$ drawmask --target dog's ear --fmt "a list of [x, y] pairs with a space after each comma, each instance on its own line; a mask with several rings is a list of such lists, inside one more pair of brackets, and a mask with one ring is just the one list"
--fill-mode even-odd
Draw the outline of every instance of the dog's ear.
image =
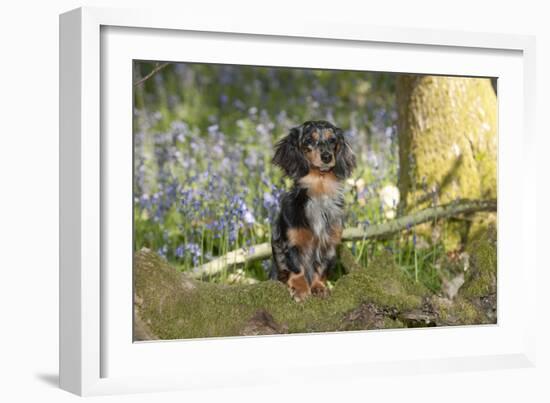
[[299, 144], [302, 126], [299, 126], [291, 129], [289, 134], [278, 142], [275, 146], [275, 152], [272, 160], [273, 164], [279, 166], [285, 173], [288, 176], [295, 179], [307, 175], [309, 169], [309, 165], [302, 152]]
[[338, 178], [343, 179], [350, 177], [352, 172], [356, 166], [356, 161], [355, 156], [349, 144], [346, 140], [343, 132], [341, 128], [336, 128], [335, 132], [337, 139], [337, 148], [335, 160], [335, 164], [334, 173]]

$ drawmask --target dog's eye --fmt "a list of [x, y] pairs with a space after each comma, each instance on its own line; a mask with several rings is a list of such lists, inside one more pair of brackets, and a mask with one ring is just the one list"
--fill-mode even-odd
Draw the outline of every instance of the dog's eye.
[[334, 137], [330, 137], [328, 140], [329, 144], [335, 144], [336, 142], [336, 138]]

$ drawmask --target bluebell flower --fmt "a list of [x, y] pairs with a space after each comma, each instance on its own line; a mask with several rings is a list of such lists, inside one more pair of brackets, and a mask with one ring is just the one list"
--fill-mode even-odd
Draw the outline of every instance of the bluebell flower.
[[243, 215], [244, 222], [248, 225], [253, 225], [256, 221], [253, 215], [250, 211], [246, 211]]
[[262, 266], [263, 270], [267, 273], [269, 273], [271, 269], [271, 261], [267, 259], [262, 261]]
[[181, 245], [176, 248], [175, 253], [176, 257], [181, 258], [185, 255], [184, 254], [185, 250], [184, 245]]
[[263, 197], [263, 204], [266, 209], [269, 210], [277, 203], [276, 199], [273, 196], [273, 195], [267, 192], [264, 192]]
[[229, 232], [229, 239], [230, 243], [234, 243], [236, 241], [237, 233], [236, 229], [232, 228]]
[[168, 247], [165, 243], [162, 247], [157, 250], [157, 253], [161, 256], [165, 258], [167, 257]]

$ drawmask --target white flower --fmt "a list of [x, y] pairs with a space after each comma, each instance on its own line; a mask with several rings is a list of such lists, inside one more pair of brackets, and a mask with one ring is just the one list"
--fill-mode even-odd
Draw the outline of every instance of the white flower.
[[365, 186], [365, 182], [363, 178], [360, 178], [356, 180], [350, 178], [347, 180], [347, 184], [351, 186], [356, 188], [358, 193], [362, 192], [364, 190]]
[[399, 190], [396, 186], [392, 185], [386, 185], [380, 190], [379, 195], [381, 201], [383, 213], [387, 219], [391, 219], [395, 218], [397, 206], [400, 200], [400, 195]]

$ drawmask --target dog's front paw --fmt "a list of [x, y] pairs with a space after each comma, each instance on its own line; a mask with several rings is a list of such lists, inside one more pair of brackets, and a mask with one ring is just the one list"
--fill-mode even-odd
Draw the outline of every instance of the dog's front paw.
[[323, 298], [328, 297], [329, 293], [329, 290], [326, 284], [326, 277], [324, 276], [320, 276], [317, 271], [313, 277], [313, 279], [311, 287], [311, 293], [316, 296]]
[[326, 285], [319, 281], [314, 283], [311, 288], [311, 294], [319, 297], [324, 298], [328, 297], [330, 292]]
[[309, 289], [307, 290], [300, 289], [290, 288], [290, 294], [293, 299], [297, 302], [302, 302], [306, 299], [311, 295], [311, 291]]
[[304, 301], [307, 297], [311, 295], [311, 289], [303, 273], [297, 274], [292, 273], [289, 277], [287, 284], [289, 288], [290, 294], [295, 301], [300, 302]]

